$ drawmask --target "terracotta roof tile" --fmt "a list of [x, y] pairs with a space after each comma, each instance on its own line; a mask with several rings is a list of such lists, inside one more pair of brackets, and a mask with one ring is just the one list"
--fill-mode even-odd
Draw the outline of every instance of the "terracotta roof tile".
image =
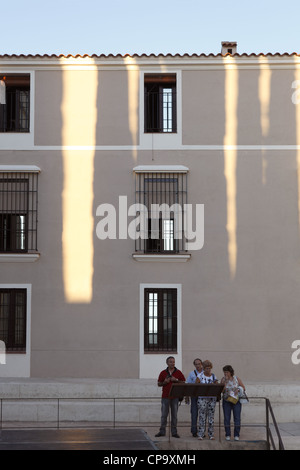
[[[135, 58], [154, 57], [172, 57], [180, 57], [184, 58], [195, 57], [201, 58], [202, 57], [225, 57], [221, 53], [215, 54], [211, 53], [207, 54], [202, 53], [200, 54], [195, 53], [191, 54], [173, 54], [169, 53], [165, 54], [162, 53], [158, 54], [151, 53], [151, 54], [135, 54], [91, 54], [93, 55], [85, 54], [75, 54], [77, 55], [69, 54], [50, 54], [0, 54], [0, 59], [3, 58], [55, 58], [53, 59], [62, 58], [123, 58], [130, 57]], [[279, 56], [281, 57], [286, 56], [290, 57], [295, 56], [299, 56], [300, 54], [295, 52], [291, 53], [286, 52], [282, 53], [277, 52], [273, 53], [267, 52], [269, 53], [236, 53], [232, 56], [239, 57], [249, 57], [272, 56], [270, 57]]]

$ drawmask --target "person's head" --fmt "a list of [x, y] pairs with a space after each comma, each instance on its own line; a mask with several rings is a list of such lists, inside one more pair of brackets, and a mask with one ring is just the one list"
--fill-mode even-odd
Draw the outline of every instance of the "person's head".
[[227, 365], [223, 367], [224, 376], [229, 379], [234, 376], [234, 371], [231, 365]]
[[201, 359], [197, 358], [195, 359], [194, 359], [193, 363], [197, 371], [201, 371], [202, 369], [202, 363]]
[[166, 363], [170, 369], [174, 368], [175, 366], [175, 358], [173, 356], [169, 356], [166, 360]]
[[213, 367], [213, 365], [211, 361], [207, 360], [205, 360], [202, 364], [203, 370], [205, 375], [211, 375], [211, 371]]

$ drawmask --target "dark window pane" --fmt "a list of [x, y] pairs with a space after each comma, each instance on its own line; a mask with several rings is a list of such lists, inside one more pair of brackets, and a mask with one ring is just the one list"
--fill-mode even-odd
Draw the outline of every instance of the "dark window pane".
[[30, 128], [29, 126], [30, 110], [30, 80], [29, 75], [8, 75], [6, 76], [0, 76], [1, 86], [0, 122], [0, 132], [29, 132]]
[[17, 351], [21, 352], [26, 351], [26, 289], [0, 289], [0, 340], [4, 342], [6, 351]]
[[145, 124], [144, 129], [146, 133], [174, 133], [177, 131], [176, 116], [176, 74], [166, 75], [159, 75], [145, 74], [145, 97], [144, 101], [145, 115]]
[[144, 350], [147, 352], [169, 352], [177, 352], [177, 289], [145, 289], [144, 333]]

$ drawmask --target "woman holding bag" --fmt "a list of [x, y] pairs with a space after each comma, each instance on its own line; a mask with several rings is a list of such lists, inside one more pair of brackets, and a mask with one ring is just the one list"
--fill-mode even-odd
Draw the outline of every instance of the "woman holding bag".
[[240, 378], [234, 375], [234, 371], [231, 365], [227, 365], [223, 367], [224, 376], [221, 381], [221, 384], [224, 384], [223, 395], [223, 400], [222, 405], [223, 409], [224, 417], [225, 434], [226, 440], [230, 440], [231, 432], [230, 426], [231, 416], [231, 412], [233, 413], [234, 425], [234, 439], [239, 440], [241, 420], [241, 413], [242, 405], [239, 398], [242, 390], [243, 394], [245, 391], [245, 387], [243, 383]]

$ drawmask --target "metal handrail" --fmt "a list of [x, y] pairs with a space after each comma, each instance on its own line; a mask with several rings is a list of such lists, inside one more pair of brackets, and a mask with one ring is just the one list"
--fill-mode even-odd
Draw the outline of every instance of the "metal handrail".
[[271, 415], [273, 422], [274, 427], [277, 435], [279, 446], [279, 450], [284, 450], [284, 446], [283, 443], [279, 429], [272, 407], [269, 399], [265, 397], [266, 405], [266, 422], [267, 436], [267, 440], [269, 448], [270, 448], [270, 441], [272, 444], [273, 450], [276, 450], [276, 447], [269, 423], [269, 415]]
[[[3, 402], [8, 401], [40, 401], [45, 400], [57, 402], [57, 407], [56, 428], [60, 429], [61, 418], [60, 411], [61, 401], [79, 401], [83, 400], [88, 401], [106, 401], [104, 400], [111, 401], [113, 406], [113, 416], [111, 422], [113, 428], [116, 428], [116, 401], [120, 400], [121, 401], [142, 400], [144, 403], [148, 400], [161, 400], [161, 397], [112, 397], [108, 398], [100, 397], [36, 397], [0, 398], [0, 430], [3, 430]], [[278, 425], [269, 399], [266, 397], [249, 397], [249, 400], [259, 399], [265, 401], [266, 431], [266, 441], [269, 449], [277, 450], [275, 442], [270, 425], [270, 416], [272, 419], [273, 424], [278, 440], [279, 450], [285, 450]], [[220, 403], [219, 406], [219, 433], [221, 428], [220, 409]], [[152, 426], [148, 422], [146, 426]], [[88, 427], [82, 425], [79, 427]], [[158, 426], [156, 422], [154, 426]], [[26, 429], [30, 428], [25, 426]], [[36, 429], [37, 425], [33, 428]], [[62, 427], [66, 429], [66, 426]]]

